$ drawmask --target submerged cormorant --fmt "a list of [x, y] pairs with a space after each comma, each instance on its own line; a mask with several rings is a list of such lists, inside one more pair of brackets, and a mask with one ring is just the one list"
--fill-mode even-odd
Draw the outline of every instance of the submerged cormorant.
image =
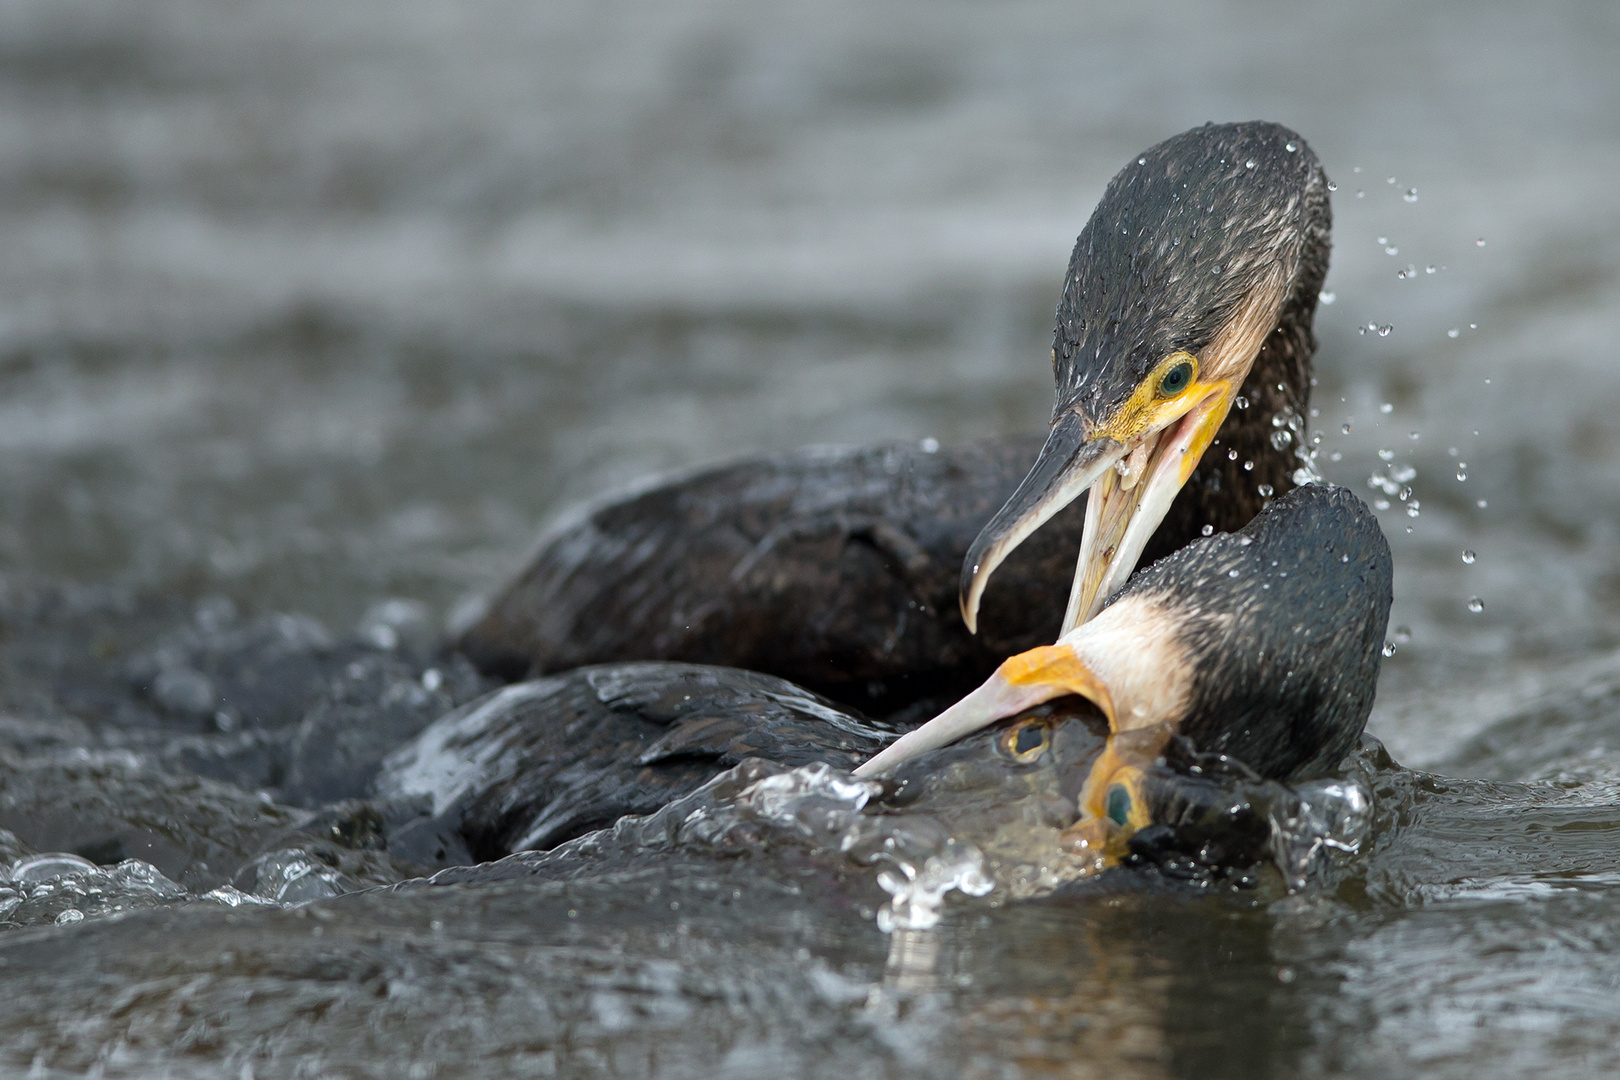
[[1204, 534], [1241, 529], [1267, 502], [1294, 488], [1309, 392], [1313, 313], [1327, 266], [1330, 219], [1326, 176], [1304, 141], [1283, 126], [1256, 122], [1194, 128], [1139, 155], [1109, 185], [1075, 247], [1059, 303], [1052, 359], [1058, 392], [1050, 432], [1037, 453], [1034, 440], [1002, 440], [937, 452], [907, 447], [803, 452], [711, 469], [600, 506], [553, 533], [531, 564], [457, 643], [483, 670], [511, 679], [632, 658], [724, 664], [777, 675], [867, 711], [919, 719], [977, 684], [1006, 656], [1054, 640], [1099, 608], [1141, 558], [1158, 559]]
[[791, 766], [824, 763], [845, 770], [882, 749], [858, 774], [885, 773], [885, 788], [873, 812], [931, 814], [964, 841], [1027, 848], [1032, 863], [1046, 862], [1039, 845], [1055, 845], [1092, 867], [1108, 866], [1131, 854], [1216, 852], [1240, 864], [1264, 850], [1265, 818], [1235, 813], [1244, 782], [1307, 780], [1330, 771], [1357, 742], [1371, 707], [1390, 601], [1390, 555], [1372, 512], [1349, 491], [1311, 483], [1274, 502], [1238, 533], [1204, 537], [1134, 576], [1098, 617], [1051, 645], [1012, 658], [982, 687], [935, 721], [906, 735], [775, 677], [727, 668], [658, 662], [603, 665], [509, 687], [441, 719], [386, 764], [380, 791], [394, 797], [431, 800], [440, 830], [455, 833], [480, 860], [553, 846], [631, 814], [650, 814], [752, 756]]

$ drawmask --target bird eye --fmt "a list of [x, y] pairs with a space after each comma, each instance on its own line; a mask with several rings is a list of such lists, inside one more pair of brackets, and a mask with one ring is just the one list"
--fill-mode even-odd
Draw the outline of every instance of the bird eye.
[[1039, 758], [1050, 746], [1050, 734], [1046, 725], [1037, 720], [1030, 720], [1019, 724], [1007, 731], [1001, 738], [1002, 747], [1013, 759], [1026, 763], [1031, 762]]
[[1116, 784], [1109, 788], [1106, 796], [1105, 805], [1106, 816], [1118, 825], [1124, 826], [1129, 822], [1132, 800], [1130, 792], [1124, 785]]
[[1183, 360], [1166, 371], [1159, 382], [1159, 393], [1164, 396], [1173, 396], [1185, 390], [1191, 383], [1194, 372], [1194, 366], [1190, 360]]

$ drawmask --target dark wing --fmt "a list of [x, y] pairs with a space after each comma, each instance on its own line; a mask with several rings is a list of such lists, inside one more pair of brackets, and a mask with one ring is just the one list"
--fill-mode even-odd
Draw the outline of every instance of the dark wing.
[[630, 814], [650, 814], [749, 756], [795, 766], [821, 761], [849, 770], [886, 744], [896, 733], [781, 679], [736, 669], [672, 663], [630, 663], [583, 668], [565, 675], [512, 685], [443, 717], [385, 763], [378, 790], [390, 798], [430, 798], [437, 820], [459, 832], [476, 858], [497, 858], [518, 850], [545, 850]]
[[604, 505], [552, 535], [532, 563], [457, 644], [482, 670], [512, 678], [634, 658], [726, 665], [774, 674], [873, 712], [887, 712], [924, 697], [953, 697], [978, 682], [1006, 655], [1051, 640], [1060, 622], [1083, 523], [1083, 504], [1076, 504], [1030, 539], [999, 573], [985, 604], [979, 639], [968, 634], [959, 617], [956, 590], [963, 557], [982, 526], [1016, 487], [1040, 446], [1037, 438], [1007, 438], [929, 453], [912, 446], [804, 451], [714, 468]]

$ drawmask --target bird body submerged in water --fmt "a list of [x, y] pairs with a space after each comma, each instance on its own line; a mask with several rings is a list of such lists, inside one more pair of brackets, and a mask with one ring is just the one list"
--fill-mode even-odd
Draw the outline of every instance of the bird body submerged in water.
[[[947, 712], [944, 732], [928, 724], [905, 735], [777, 678], [736, 669], [660, 662], [601, 665], [510, 687], [439, 720], [387, 763], [380, 787], [387, 796], [432, 801], [440, 831], [455, 835], [480, 860], [554, 846], [629, 814], [650, 814], [752, 756], [794, 766], [820, 762], [841, 769], [886, 775], [884, 813], [942, 815], [958, 838], [993, 848], [1016, 842], [1035, 863], [1079, 855], [1096, 869], [1154, 849], [1185, 853], [1212, 843], [1228, 857], [1255, 859], [1264, 846], [1254, 821], [1223, 816], [1237, 781], [1298, 781], [1326, 774], [1356, 744], [1370, 710], [1390, 599], [1390, 555], [1372, 513], [1349, 491], [1312, 483], [1276, 501], [1240, 532], [1202, 538], [1138, 574], [1099, 616], [1061, 641], [1009, 659], [984, 687]], [[1208, 765], [1231, 761], [1224, 779]]]
[[[532, 565], [459, 643], [484, 668], [512, 675], [636, 658], [738, 665], [793, 678], [847, 706], [857, 702], [909, 718], [991, 676], [976, 692], [878, 755], [861, 770], [874, 774], [1038, 703], [1078, 693], [1106, 716], [1110, 735], [1079, 796], [1096, 845], [1116, 847], [1120, 828], [1144, 826], [1131, 788], [1177, 740], [1240, 759], [1263, 776], [1291, 779], [1330, 768], [1354, 742], [1369, 711], [1389, 598], [1387, 550], [1371, 514], [1350, 494], [1307, 484], [1313, 473], [1296, 449], [1308, 403], [1315, 303], [1326, 271], [1330, 217], [1325, 174], [1301, 138], [1276, 124], [1250, 123], [1197, 128], [1146, 151], [1112, 181], [1075, 246], [1059, 305], [1052, 360], [1057, 392], [1050, 431], [1020, 483], [1013, 463], [1029, 451], [1013, 443], [942, 453], [890, 450], [805, 454], [717, 469], [604, 506], [553, 536]], [[1123, 588], [1138, 559], [1168, 556]], [[955, 558], [960, 557], [959, 589], [948, 599]]]

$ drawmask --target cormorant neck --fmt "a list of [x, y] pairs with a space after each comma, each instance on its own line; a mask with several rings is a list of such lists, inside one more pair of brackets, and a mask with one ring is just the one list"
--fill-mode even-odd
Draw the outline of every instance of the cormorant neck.
[[1268, 503], [1295, 488], [1294, 473], [1303, 464], [1297, 453], [1299, 440], [1305, 438], [1311, 386], [1312, 358], [1315, 350], [1314, 313], [1327, 268], [1327, 230], [1308, 229], [1296, 280], [1242, 387], [1239, 398], [1138, 563], [1143, 566], [1173, 552], [1200, 535], [1207, 524], [1216, 532], [1233, 532], [1243, 527]]

